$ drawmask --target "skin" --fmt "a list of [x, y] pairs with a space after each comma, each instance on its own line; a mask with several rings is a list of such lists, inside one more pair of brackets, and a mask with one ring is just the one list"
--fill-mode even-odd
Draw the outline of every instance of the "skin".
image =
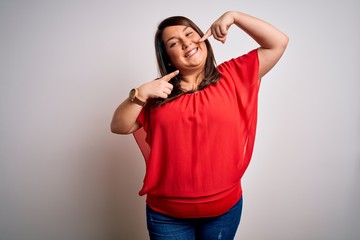
[[[166, 98], [172, 92], [173, 86], [168, 82], [180, 72], [182, 76], [181, 87], [185, 90], [189, 90], [196, 89], [203, 78], [203, 72], [207, 51], [204, 41], [211, 36], [215, 39], [225, 44], [229, 28], [234, 25], [244, 31], [260, 45], [258, 49], [259, 67], [259, 80], [268, 72], [272, 69], [281, 57], [288, 43], [288, 37], [270, 24], [262, 20], [240, 12], [229, 11], [225, 13], [213, 23], [202, 38], [190, 27], [180, 26], [167, 27], [163, 33], [163, 40], [166, 44], [166, 50], [171, 62], [178, 70], [162, 77], [158, 79], [147, 82], [138, 87], [138, 98], [143, 101], [153, 98]], [[137, 130], [140, 126], [136, 120], [142, 108], [142, 107], [136, 104], [132, 103], [126, 99], [115, 110], [111, 124], [111, 132], [121, 134], [130, 134]]]
[[171, 63], [175, 68], [179, 69], [182, 76], [181, 87], [185, 90], [190, 90], [195, 89], [204, 77], [203, 73], [206, 61], [207, 53], [207, 48], [204, 42], [198, 42], [201, 38], [199, 34], [195, 30], [190, 27], [182, 26], [172, 26], [164, 29], [162, 39], [165, 44], [165, 48], [171, 62]]
[[261, 79], [266, 73], [272, 69], [281, 57], [287, 46], [289, 40], [287, 36], [268, 23], [262, 20], [240, 12], [227, 12], [214, 22], [204, 36], [200, 41], [203, 41], [212, 35], [217, 40], [225, 43], [226, 41], [228, 30], [234, 24], [245, 32], [257, 42], [260, 46], [258, 49], [258, 56], [260, 64], [259, 67], [259, 78]]

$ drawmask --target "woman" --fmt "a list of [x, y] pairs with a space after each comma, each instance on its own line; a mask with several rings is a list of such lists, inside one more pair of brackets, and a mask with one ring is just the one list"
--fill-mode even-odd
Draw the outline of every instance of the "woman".
[[[216, 20], [205, 34], [190, 20], [182, 16], [166, 18], [159, 25], [155, 37], [155, 45], [159, 70], [162, 77], [148, 82], [130, 91], [129, 98], [122, 102], [115, 112], [111, 124], [111, 131], [120, 134], [134, 134], [145, 158], [146, 164], [146, 173], [140, 195], [147, 195], [146, 201], [147, 221], [150, 239], [233, 239], [240, 221], [242, 206], [242, 197], [241, 178], [250, 162], [255, 138], [257, 114], [257, 99], [261, 78], [278, 62], [288, 44], [288, 37], [267, 22], [240, 12], [228, 11]], [[255, 40], [260, 46], [246, 54], [216, 66], [212, 49], [207, 39], [211, 36], [225, 44], [228, 30], [234, 24]]]

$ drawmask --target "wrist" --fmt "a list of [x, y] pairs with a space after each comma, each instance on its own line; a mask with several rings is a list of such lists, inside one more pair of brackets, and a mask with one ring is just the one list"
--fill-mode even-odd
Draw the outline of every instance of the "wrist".
[[151, 99], [159, 97], [156, 95], [154, 95], [154, 86], [153, 88], [154, 81], [150, 81], [152, 82], [148, 82], [141, 85], [136, 88], [137, 92], [137, 95], [136, 95], [138, 99], [144, 102], [146, 102]]
[[241, 22], [241, 18], [243, 17], [243, 13], [242, 12], [232, 11], [231, 10], [230, 14], [233, 20], [233, 24], [237, 25], [238, 26], [239, 26]]
[[137, 98], [142, 101], [145, 102], [148, 100], [148, 97], [144, 96], [144, 94], [141, 88], [139, 88], [141, 87], [137, 88]]
[[129, 95], [129, 99], [131, 103], [134, 103], [143, 107], [146, 105], [146, 100], [148, 99], [143, 99], [143, 98], [139, 96], [139, 92], [137, 88], [134, 88], [130, 90]]

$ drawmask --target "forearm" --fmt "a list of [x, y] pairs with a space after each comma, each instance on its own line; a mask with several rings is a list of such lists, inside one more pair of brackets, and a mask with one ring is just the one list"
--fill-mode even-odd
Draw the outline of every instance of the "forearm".
[[270, 24], [262, 20], [244, 13], [238, 12], [233, 11], [228, 13], [234, 18], [234, 24], [240, 28], [256, 41], [263, 49], [270, 49], [281, 48], [285, 49], [288, 42], [288, 37], [283, 33]]
[[[128, 98], [121, 103], [115, 111], [113, 117], [111, 124], [111, 130], [113, 133], [124, 134], [128, 134], [133, 132], [137, 130], [141, 126], [137, 123], [137, 119], [143, 107], [133, 102], [132, 103]], [[152, 98], [167, 98], [173, 88], [172, 84], [168, 82], [180, 72], [177, 70], [166, 75], [162, 77], [143, 84], [137, 88], [138, 95], [136, 96], [140, 101], [145, 102]]]
[[240, 12], [228, 12], [224, 14], [224, 18], [230, 18], [232, 22], [231, 24], [234, 24], [244, 31], [260, 45], [258, 49], [259, 67], [259, 80], [268, 72], [272, 69], [281, 57], [285, 50], [287, 46], [288, 42], [288, 38], [286, 35], [270, 24], [262, 20]]

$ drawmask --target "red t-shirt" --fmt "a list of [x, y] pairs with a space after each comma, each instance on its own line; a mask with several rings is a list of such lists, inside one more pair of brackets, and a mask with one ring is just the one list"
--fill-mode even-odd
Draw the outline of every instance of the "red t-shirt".
[[223, 63], [217, 67], [221, 77], [218, 83], [198, 92], [184, 95], [159, 107], [153, 108], [148, 112], [145, 107], [137, 119], [142, 126], [134, 135], [146, 161], [146, 173], [140, 195], [147, 194], [147, 202], [152, 209], [171, 216], [183, 218], [206, 217], [216, 216], [224, 213], [232, 207], [242, 196], [241, 179], [251, 159], [255, 137], [257, 117], [257, 102], [260, 83], [258, 76], [258, 57], [256, 49], [247, 54]]

